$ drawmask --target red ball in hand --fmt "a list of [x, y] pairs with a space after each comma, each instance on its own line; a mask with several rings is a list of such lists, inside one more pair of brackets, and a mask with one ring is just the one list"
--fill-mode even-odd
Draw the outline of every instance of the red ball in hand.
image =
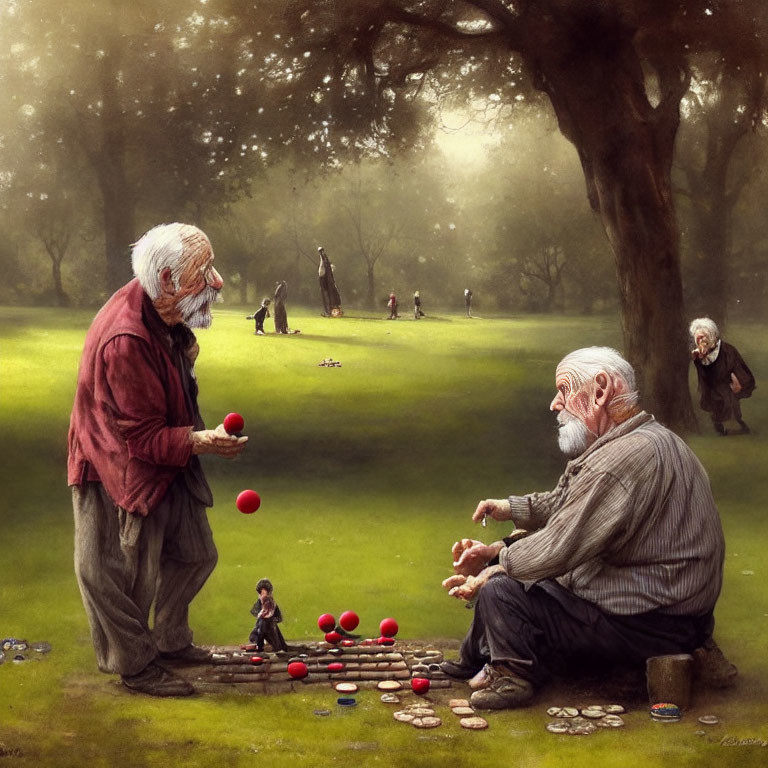
[[380, 626], [380, 632], [382, 636], [387, 637], [393, 637], [398, 633], [399, 629], [398, 623], [392, 618], [386, 618], [381, 621]]
[[236, 503], [238, 510], [245, 514], [251, 514], [260, 508], [261, 500], [259, 494], [252, 490], [244, 490], [237, 496]]
[[342, 637], [337, 631], [332, 631], [325, 634], [325, 641], [330, 644], [335, 645], [341, 641]]
[[320, 630], [325, 633], [333, 631], [336, 625], [335, 617], [328, 613], [326, 613], [321, 615], [318, 619], [317, 623]]
[[357, 628], [359, 621], [358, 615], [353, 611], [346, 611], [341, 614], [339, 621], [340, 626], [345, 630], [350, 632]]
[[298, 661], [296, 662], [291, 662], [287, 668], [288, 674], [295, 679], [304, 679], [309, 673], [307, 665], [303, 662]]
[[227, 414], [223, 421], [223, 425], [226, 432], [231, 435], [242, 432], [244, 425], [244, 418], [239, 414], [234, 412]]
[[427, 678], [422, 678], [416, 677], [411, 679], [411, 687], [415, 694], [424, 694], [429, 690], [430, 686], [430, 680]]

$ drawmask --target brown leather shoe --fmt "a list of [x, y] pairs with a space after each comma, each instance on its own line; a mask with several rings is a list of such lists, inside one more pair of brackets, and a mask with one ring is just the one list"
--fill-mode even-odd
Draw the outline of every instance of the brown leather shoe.
[[153, 661], [139, 674], [121, 677], [123, 685], [133, 691], [148, 695], [162, 697], [187, 696], [195, 693], [195, 689], [190, 683], [160, 666]]
[[177, 665], [196, 665], [209, 663], [212, 659], [211, 651], [202, 647], [191, 644], [175, 652], [160, 652], [159, 657], [162, 661], [172, 662]]

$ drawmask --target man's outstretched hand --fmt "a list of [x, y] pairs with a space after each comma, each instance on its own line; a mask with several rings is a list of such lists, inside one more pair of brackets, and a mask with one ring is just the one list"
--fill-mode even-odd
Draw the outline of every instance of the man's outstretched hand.
[[214, 430], [191, 431], [192, 452], [197, 455], [202, 454], [215, 454], [227, 458], [234, 458], [243, 451], [248, 440], [247, 436], [239, 437], [227, 434], [222, 424]]
[[505, 572], [503, 567], [499, 565], [495, 565], [484, 569], [476, 576], [465, 576], [461, 574], [456, 574], [446, 579], [442, 582], [443, 586], [447, 589], [450, 596], [467, 601], [474, 599], [479, 591], [490, 578], [496, 574]]
[[508, 520], [512, 519], [510, 502], [506, 499], [488, 499], [480, 501], [472, 517], [473, 522], [482, 522], [485, 517], [490, 517], [498, 521]]
[[452, 548], [453, 564], [455, 573], [467, 576], [477, 576], [487, 565], [490, 560], [497, 556], [504, 545], [503, 540], [489, 545], [477, 540], [463, 539], [454, 544]]

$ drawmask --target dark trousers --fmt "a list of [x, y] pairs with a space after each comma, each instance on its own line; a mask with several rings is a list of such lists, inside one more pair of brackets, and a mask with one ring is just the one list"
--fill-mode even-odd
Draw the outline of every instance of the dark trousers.
[[273, 651], [286, 650], [287, 645], [277, 624], [273, 619], [267, 619], [259, 618], [249, 637], [249, 641], [256, 644], [259, 651], [263, 651], [265, 640], [269, 643]]
[[488, 662], [505, 662], [521, 677], [538, 686], [553, 675], [590, 667], [639, 664], [651, 656], [692, 652], [711, 634], [714, 622], [711, 614], [703, 617], [677, 616], [654, 611], [630, 616], [605, 613], [595, 605], [576, 596], [552, 580], [540, 581], [526, 589], [524, 584], [502, 574], [493, 578], [479, 591], [473, 622], [461, 646], [461, 663], [479, 669]]

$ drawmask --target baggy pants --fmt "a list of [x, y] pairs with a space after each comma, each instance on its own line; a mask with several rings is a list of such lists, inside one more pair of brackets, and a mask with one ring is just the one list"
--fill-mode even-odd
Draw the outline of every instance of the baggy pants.
[[639, 665], [651, 656], [692, 652], [711, 634], [714, 624], [712, 614], [698, 617], [666, 614], [656, 611], [633, 615], [608, 614], [595, 605], [576, 596], [552, 579], [530, 585], [528, 589], [520, 582], [504, 575], [491, 578], [479, 591], [473, 622], [461, 646], [460, 659], [462, 663], [479, 671], [486, 662], [505, 662], [519, 676], [536, 685], [542, 684], [553, 674], [562, 674], [599, 665], [604, 668], [613, 665]]
[[[72, 488], [75, 523], [75, 570], [89, 623], [99, 668], [105, 672], [132, 675], [142, 671], [161, 651], [174, 652], [192, 643], [192, 633], [188, 623], [188, 606], [216, 566], [217, 554], [204, 506], [190, 494], [181, 475], [171, 486], [160, 504], [146, 517], [128, 513], [114, 504], [100, 483], [93, 482]], [[154, 600], [154, 628], [149, 628], [149, 614]]]

